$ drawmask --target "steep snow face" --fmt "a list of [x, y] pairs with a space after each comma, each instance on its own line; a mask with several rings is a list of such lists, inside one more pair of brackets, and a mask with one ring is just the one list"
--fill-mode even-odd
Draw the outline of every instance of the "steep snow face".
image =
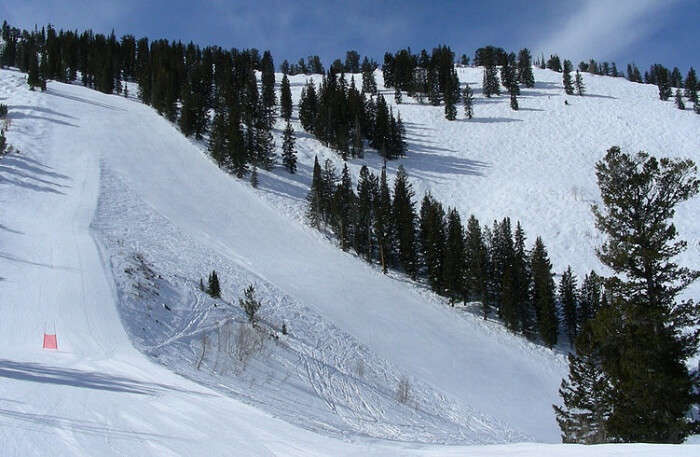
[[[0, 159], [0, 286], [3, 314], [0, 322], [1, 442], [7, 455], [465, 455], [539, 454], [598, 455], [602, 448], [526, 445], [466, 448], [371, 441], [365, 435], [411, 441], [490, 442], [525, 438], [558, 442], [558, 431], [551, 411], [559, 381], [566, 371], [563, 355], [531, 344], [492, 323], [451, 309], [427, 291], [406, 284], [400, 275], [388, 278], [300, 223], [314, 155], [336, 159], [336, 155], [299, 131], [300, 173], [291, 177], [281, 170], [261, 173], [260, 191], [221, 173], [201, 152], [201, 146], [184, 139], [173, 126], [142, 104], [80, 88], [51, 82], [47, 94], [27, 92], [22, 74], [1, 70], [0, 99], [10, 106], [11, 127], [7, 138], [23, 152]], [[403, 160], [421, 197], [425, 189], [466, 213], [474, 212], [483, 222], [506, 215], [523, 220], [529, 234], [543, 234], [559, 270], [560, 254], [571, 251], [572, 263], [579, 271], [591, 267], [573, 254], [581, 250], [577, 229], [591, 222], [586, 203], [539, 191], [541, 184], [552, 190], [587, 175], [585, 189], [595, 190], [591, 166], [607, 147], [616, 127], [583, 118], [596, 109], [620, 129], [617, 108], [639, 105], [637, 112], [660, 112], [648, 87], [588, 76], [589, 93], [617, 98], [571, 100], [563, 106], [554, 74], [536, 72], [544, 82], [521, 101], [522, 107], [542, 110], [511, 113], [505, 99], [485, 100], [476, 106], [478, 122], [446, 123], [439, 108], [406, 104], [399, 107], [409, 130], [409, 156]], [[223, 273], [224, 300], [234, 304], [244, 285], [255, 283], [265, 304], [261, 314], [270, 339], [242, 372], [234, 363], [221, 370], [219, 354], [200, 355], [202, 335], [218, 338], [231, 318], [238, 327], [243, 319], [240, 309], [222, 310], [197, 290], [197, 282], [213, 268]], [[667, 141], [652, 138], [654, 121], [631, 123], [626, 136], [634, 149], [679, 145], [673, 125], [692, 143], [690, 113], [673, 112], [666, 104], [658, 121], [669, 129]], [[590, 143], [597, 128], [606, 135], [584, 161], [563, 147], [550, 146], [551, 157], [524, 140], [550, 137], [573, 147], [571, 136], [593, 121], [578, 138]], [[609, 455], [695, 454], [694, 447], [604, 447]], [[401, 377], [409, 378], [417, 407], [410, 409], [390, 400]], [[679, 211], [680, 231], [688, 240], [696, 228], [687, 211], [698, 207], [694, 201]], [[41, 332], [46, 328], [58, 331], [59, 352], [41, 352]], [[559, 112], [581, 103], [579, 123], [558, 123]], [[377, 170], [381, 161], [371, 153], [350, 165], [356, 174], [364, 161]], [[341, 435], [353, 434], [353, 444], [309, 432], [305, 428]], [[461, 80], [480, 81], [479, 70], [465, 69]], [[494, 119], [522, 117], [521, 121], [486, 123], [487, 113]], [[206, 385], [194, 383], [157, 364], [153, 360]], [[548, 236], [562, 232], [566, 248]], [[509, 196], [505, 189], [533, 191]], [[362, 360], [366, 369], [360, 377], [356, 360]], [[268, 414], [305, 425], [302, 429]], [[289, 335], [281, 335], [280, 323], [288, 325]], [[676, 149], [682, 155], [693, 157], [689, 149]], [[685, 257], [697, 261], [697, 250]], [[311, 386], [315, 392], [293, 392]], [[571, 177], [554, 173], [569, 169]], [[296, 77], [294, 91], [304, 79]]]
[[[392, 89], [384, 89], [381, 71], [375, 72], [379, 89], [395, 113], [399, 112], [407, 130], [408, 153], [405, 158], [387, 164], [389, 175], [394, 174], [399, 163], [404, 165], [415, 188], [418, 202], [427, 190], [446, 206], [456, 207], [464, 217], [474, 213], [485, 226], [507, 216], [522, 223], [531, 244], [538, 234], [543, 237], [556, 271], [560, 273], [570, 264], [576, 273], [583, 275], [593, 269], [600, 273], [606, 271], [595, 256], [595, 249], [602, 241], [595, 227], [590, 207], [600, 200], [593, 166], [611, 146], [618, 145], [626, 152], [645, 151], [652, 155], [688, 158], [700, 163], [700, 117], [690, 109], [679, 111], [672, 101], [660, 102], [656, 86], [629, 82], [625, 79], [583, 74], [586, 96], [568, 96], [564, 93], [561, 73], [534, 68], [536, 86], [532, 89], [522, 88], [518, 111], [511, 110], [508, 95], [485, 98], [482, 93], [482, 68], [457, 68], [461, 84], [469, 83], [474, 92], [474, 119], [467, 120], [460, 105], [458, 119], [452, 122], [444, 119], [444, 106], [421, 105], [404, 94], [402, 104], [396, 105]], [[685, 265], [700, 265], [700, 227], [695, 216], [700, 213], [700, 198], [680, 206], [674, 220], [682, 238], [688, 241], [689, 249], [678, 260]], [[305, 195], [306, 177], [317, 153], [321, 162], [330, 157], [339, 167], [343, 165], [335, 152], [319, 146], [315, 141], [302, 132], [298, 142], [303, 184], [282, 198], [281, 207], [285, 208]], [[261, 187], [277, 196], [291, 180], [283, 171], [261, 180]], [[370, 151], [364, 160], [351, 160], [350, 169], [356, 178], [363, 163], [378, 174], [383, 161]], [[289, 78], [296, 103], [307, 76], [298, 75]], [[697, 297], [700, 292], [700, 282], [690, 287], [688, 295]], [[357, 85], [361, 86], [361, 75], [353, 75]], [[303, 131], [298, 123], [292, 123], [297, 132]]]

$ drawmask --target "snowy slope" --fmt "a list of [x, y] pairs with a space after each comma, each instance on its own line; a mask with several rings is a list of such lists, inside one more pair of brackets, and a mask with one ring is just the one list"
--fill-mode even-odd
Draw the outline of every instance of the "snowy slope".
[[[194, 145], [147, 107], [130, 100], [52, 82], [46, 94], [27, 92], [22, 74], [0, 70], [0, 98], [10, 106], [12, 125], [7, 138], [23, 152], [0, 160], [0, 307], [0, 442], [7, 455], [383, 455], [390, 454], [499, 455], [516, 452], [529, 456], [551, 451], [567, 455], [596, 455], [602, 448], [529, 445], [460, 448], [419, 445], [415, 441], [485, 443], [525, 438], [557, 442], [558, 433], [550, 410], [564, 369], [563, 357], [505, 332], [496, 324], [455, 312], [424, 290], [384, 276], [299, 223], [301, 200], [306, 191], [313, 154], [333, 156], [310, 137], [299, 140], [303, 171], [291, 183], [284, 172], [262, 173], [260, 192], [220, 172]], [[263, 319], [272, 333], [263, 355], [254, 359], [241, 376], [216, 367], [216, 357], [204, 357], [201, 370], [194, 369], [202, 334], [218, 335], [216, 330], [231, 314], [237, 326], [242, 314], [220, 310], [196, 291], [198, 279], [212, 268], [222, 271], [225, 301], [234, 302], [242, 287], [253, 281], [264, 298]], [[468, 156], [437, 149], [436, 145], [422, 156], [415, 138], [405, 163], [419, 186], [429, 187], [446, 202], [471, 202], [455, 191], [470, 180], [459, 172]], [[443, 137], [429, 130], [447, 129], [434, 107], [416, 107], [414, 115], [401, 109], [410, 131], [422, 122], [429, 133], [422, 142], [440, 144], [458, 140], [462, 133]], [[502, 172], [473, 177], [497, 188], [515, 180], [514, 162], [504, 149]], [[414, 403], [407, 409], [390, 400], [399, 377], [410, 378]], [[42, 329], [56, 326], [62, 351], [50, 354], [39, 349]], [[609, 455], [657, 455], [661, 447], [604, 447]], [[553, 207], [548, 199], [534, 193], [521, 204]], [[664, 446], [663, 452], [690, 456], [697, 448]], [[205, 385], [196, 384], [158, 365], [155, 360]], [[494, 216], [512, 215], [503, 196], [504, 209], [493, 208]], [[319, 364], [300, 374], [294, 370], [314, 360]], [[289, 325], [289, 336], [278, 335], [281, 321]], [[404, 444], [378, 441], [369, 437], [404, 440]], [[534, 186], [526, 170], [521, 187]], [[472, 144], [488, 143], [485, 133]], [[537, 226], [556, 225], [552, 217]], [[525, 222], [528, 231], [546, 234]], [[367, 160], [376, 167], [379, 161], [370, 154]], [[352, 444], [327, 436], [351, 438]], [[129, 339], [151, 358], [134, 349]], [[546, 238], [554, 254], [555, 242]]]
[[[474, 91], [474, 119], [466, 120], [460, 105], [458, 121], [444, 120], [444, 106], [421, 105], [404, 94], [402, 105], [395, 105], [393, 89], [383, 89], [381, 70], [375, 73], [380, 91], [394, 111], [400, 113], [407, 130], [408, 153], [405, 159], [388, 163], [388, 172], [393, 175], [399, 163], [405, 166], [415, 188], [418, 202], [427, 190], [446, 206], [456, 207], [463, 216], [476, 215], [482, 224], [490, 226], [493, 221], [508, 216], [521, 222], [532, 244], [537, 234], [542, 236], [557, 272], [562, 272], [569, 263], [580, 276], [594, 269], [600, 273], [605, 271], [594, 253], [600, 241], [589, 207], [600, 199], [593, 166], [611, 146], [618, 145], [626, 152], [645, 151], [653, 155], [690, 158], [700, 163], [700, 117], [689, 108], [681, 112], [672, 101], [660, 102], [656, 86], [629, 82], [625, 79], [583, 74], [586, 91], [585, 97], [565, 96], [560, 73], [534, 68], [536, 88], [522, 88], [518, 111], [511, 110], [508, 95], [484, 98], [481, 90], [482, 68], [457, 68], [461, 84], [469, 83]], [[700, 198], [679, 207], [675, 221], [681, 236], [688, 241], [689, 249], [680, 259], [682, 264], [700, 265], [700, 227], [695, 216], [700, 212]], [[301, 171], [307, 175], [317, 153], [321, 164], [327, 157], [342, 165], [336, 154], [302, 133], [299, 142]], [[278, 196], [290, 181], [283, 171], [262, 180], [262, 186]], [[377, 174], [381, 167], [381, 159], [370, 151], [364, 160], [353, 160], [350, 167], [356, 178], [363, 163]], [[308, 179], [303, 179], [303, 184], [279, 199], [282, 208], [306, 195]], [[307, 78], [303, 74], [289, 78], [295, 103]], [[691, 296], [699, 296], [700, 282], [689, 289]], [[361, 75], [354, 75], [356, 84], [361, 86]], [[294, 123], [295, 131], [303, 132], [299, 123]]]

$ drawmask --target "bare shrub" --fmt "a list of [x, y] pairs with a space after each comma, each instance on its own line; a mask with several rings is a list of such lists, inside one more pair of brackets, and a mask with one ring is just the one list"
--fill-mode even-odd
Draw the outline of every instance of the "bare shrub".
[[397, 401], [402, 404], [406, 404], [410, 397], [410, 382], [406, 376], [402, 376], [399, 382], [397, 389]]
[[235, 334], [235, 343], [233, 349], [233, 354], [239, 363], [243, 370], [251, 358], [262, 351], [265, 343], [265, 333], [249, 323], [244, 323], [239, 325]]

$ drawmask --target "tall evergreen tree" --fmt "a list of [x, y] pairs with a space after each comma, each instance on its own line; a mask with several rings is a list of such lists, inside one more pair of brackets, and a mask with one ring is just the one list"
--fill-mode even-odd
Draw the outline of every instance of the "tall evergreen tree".
[[579, 301], [579, 305], [577, 315], [577, 331], [580, 333], [588, 321], [594, 318], [598, 310], [601, 306], [601, 293], [602, 279], [593, 270], [585, 276], [578, 293]]
[[208, 283], [207, 292], [211, 297], [216, 298], [221, 298], [221, 290], [219, 280], [216, 271], [212, 271], [208, 278]]
[[481, 302], [485, 319], [489, 311], [489, 304], [487, 298], [488, 256], [486, 244], [482, 233], [480, 224], [476, 217], [471, 215], [467, 223], [466, 240], [466, 287], [468, 296], [471, 300]]
[[445, 214], [441, 204], [434, 199], [430, 194], [426, 194], [422, 202], [419, 219], [419, 234], [422, 259], [425, 266], [429, 285], [434, 292], [441, 293], [443, 290], [443, 263], [445, 251]]
[[448, 210], [447, 220], [446, 237], [443, 265], [443, 278], [445, 291], [451, 302], [453, 303], [459, 299], [466, 301], [465, 287], [466, 267], [466, 251], [464, 230], [459, 213], [453, 208]]
[[281, 84], [280, 101], [280, 113], [283, 119], [289, 121], [292, 115], [293, 105], [290, 85], [286, 74], [284, 74]]
[[304, 88], [303, 87], [299, 105], [299, 119], [305, 131], [313, 133], [318, 111], [318, 100], [316, 90], [313, 82], [310, 78]]
[[697, 76], [695, 71], [693, 67], [691, 67], [688, 72], [685, 80], [683, 85], [684, 87], [684, 93], [685, 97], [694, 102], [696, 101], [698, 97], [697, 93], [698, 89], [698, 85]]
[[569, 340], [573, 346], [578, 332], [578, 311], [577, 280], [569, 265], [566, 271], [562, 274], [559, 286], [559, 301], [563, 310], [564, 323]]
[[662, 101], [666, 101], [670, 98], [672, 93], [669, 73], [667, 69], [660, 67], [657, 72], [655, 76], [658, 89], [659, 93], [659, 97]]
[[333, 207], [332, 211], [333, 215], [332, 219], [334, 228], [340, 240], [341, 249], [346, 250], [351, 246], [353, 237], [352, 228], [354, 226], [356, 206], [356, 197], [353, 191], [351, 177], [346, 163], [343, 168], [339, 185], [335, 189], [333, 197]]
[[468, 83], [467, 83], [463, 91], [462, 98], [463, 98], [465, 118], [472, 119], [473, 115], [473, 93]]
[[374, 232], [377, 239], [377, 248], [383, 273], [386, 274], [391, 261], [394, 243], [393, 244], [392, 213], [393, 203], [387, 180], [386, 167], [385, 161], [381, 171], [378, 193], [373, 196], [374, 224]]
[[368, 262], [372, 261], [374, 238], [373, 234], [375, 197], [378, 195], [378, 182], [375, 176], [370, 172], [366, 165], [363, 165], [360, 171], [357, 187], [357, 209], [354, 232], [354, 245], [356, 252]]
[[530, 52], [526, 47], [519, 52], [518, 59], [518, 73], [517, 78], [519, 82], [528, 88], [533, 88], [535, 84], [534, 76], [532, 70], [532, 60]]
[[295, 140], [294, 131], [289, 120], [287, 120], [286, 127], [283, 134], [283, 146], [282, 151], [283, 163], [286, 169], [292, 174], [296, 173], [297, 166], [297, 162], [295, 146]]
[[392, 212], [394, 229], [398, 245], [398, 256], [400, 264], [406, 272], [413, 279], [415, 279], [418, 271], [418, 266], [415, 233], [415, 221], [416, 217], [413, 200], [414, 194], [412, 186], [408, 180], [408, 176], [402, 165], [399, 165], [394, 184], [394, 196]]
[[530, 282], [530, 269], [528, 255], [525, 244], [526, 240], [525, 232], [518, 221], [514, 235], [514, 255], [512, 269], [513, 284], [512, 288], [513, 292], [513, 299], [516, 304], [516, 308], [519, 325], [519, 329], [526, 335], [532, 338], [536, 333], [534, 326], [534, 313], [530, 306], [530, 294], [529, 290]]
[[519, 106], [516, 92], [515, 88], [518, 86], [514, 83], [509, 89], [510, 99], [510, 103], [511, 109], [515, 111], [519, 110]]
[[456, 72], [453, 71], [451, 76], [446, 80], [447, 82], [444, 93], [445, 107], [445, 118], [448, 120], [455, 120], [457, 116], [457, 109], [456, 105], [458, 101], [459, 93], [459, 82], [456, 75]]
[[272, 126], [274, 119], [274, 108], [276, 104], [274, 63], [271, 55], [269, 51], [265, 51], [260, 63], [261, 67], [261, 82], [262, 92], [261, 96], [263, 107], [263, 115], [265, 124], [269, 130]]
[[596, 444], [608, 442], [609, 438], [606, 426], [612, 411], [611, 399], [612, 393], [610, 380], [601, 367], [601, 358], [600, 351], [595, 342], [590, 322], [588, 322], [575, 342], [575, 352], [568, 355], [569, 365], [569, 376], [562, 381], [559, 393], [562, 398], [564, 405], [554, 407], [556, 418], [562, 432], [562, 442], [567, 443]]
[[538, 333], [541, 339], [547, 346], [552, 347], [557, 343], [558, 331], [558, 321], [554, 298], [554, 283], [551, 269], [552, 269], [545, 246], [541, 238], [537, 237], [531, 256], [532, 286], [532, 299], [536, 313]]
[[373, 95], [377, 95], [377, 86], [375, 78], [373, 69], [369, 65], [365, 66], [363, 64], [362, 75], [362, 93]]
[[676, 107], [681, 110], [685, 110], [685, 106], [680, 89], [676, 89], [675, 95], [675, 99]]
[[484, 95], [489, 98], [493, 95], [500, 95], [500, 84], [498, 78], [497, 71], [495, 65], [488, 65], [484, 67], [483, 82], [482, 86]]
[[566, 95], [574, 95], [574, 85], [571, 77], [571, 73], [573, 69], [572, 63], [568, 60], [564, 60], [563, 73], [563, 84]]
[[576, 92], [578, 96], [583, 96], [585, 92], [585, 86], [583, 82], [583, 79], [579, 71], [580, 70], [576, 70], [575, 81]]
[[677, 297], [689, 284], [700, 276], [700, 272], [676, 265], [674, 258], [687, 248], [687, 242], [677, 240], [678, 233], [672, 221], [677, 205], [697, 195], [700, 189], [696, 165], [690, 160], [657, 159], [641, 152], [634, 155], [623, 153], [619, 147], [612, 147], [595, 167], [602, 199], [602, 207], [594, 207], [597, 228], [607, 237], [598, 253], [600, 260], [620, 276], [607, 282], [615, 298], [606, 313], [599, 312], [593, 323], [601, 329], [597, 335], [602, 355], [602, 364], [614, 387], [613, 408], [605, 428], [611, 439], [623, 441], [668, 442], [681, 443], [690, 431], [685, 415], [693, 401], [693, 377], [688, 371], [686, 362], [698, 349], [699, 330], [692, 324], [700, 319], [700, 308], [691, 300], [677, 302]]
[[322, 171], [316, 155], [314, 162], [311, 186], [307, 198], [307, 204], [306, 217], [312, 227], [320, 229], [323, 220], [322, 213], [322, 189], [323, 185], [322, 180]]

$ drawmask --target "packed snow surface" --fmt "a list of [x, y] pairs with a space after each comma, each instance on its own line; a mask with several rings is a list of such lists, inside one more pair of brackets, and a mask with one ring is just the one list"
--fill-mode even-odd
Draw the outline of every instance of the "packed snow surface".
[[[507, 332], [498, 324], [449, 307], [444, 301], [397, 273], [386, 276], [303, 224], [303, 207], [314, 156], [341, 161], [297, 125], [300, 174], [291, 176], [281, 169], [261, 173], [258, 191], [220, 171], [203, 152], [203, 146], [184, 138], [172, 124], [135, 100], [53, 82], [46, 93], [27, 91], [24, 74], [0, 69], [0, 101], [10, 106], [8, 141], [20, 150], [0, 159], [0, 450], [2, 455], [460, 455], [696, 455], [697, 446], [617, 446], [587, 447], [546, 444], [496, 444], [529, 441], [556, 443], [560, 438], [550, 404], [558, 402], [557, 386], [566, 372], [565, 345], [551, 351]], [[598, 242], [589, 207], [598, 198], [593, 165], [611, 145], [698, 160], [697, 116], [658, 101], [653, 87], [586, 75], [588, 97], [563, 97], [558, 73], [536, 70], [537, 88], [523, 90], [520, 112], [510, 111], [507, 98], [477, 99], [475, 120], [446, 122], [441, 107], [421, 106], [408, 97], [397, 107], [408, 129], [408, 157], [387, 165], [392, 176], [399, 162], [405, 164], [420, 199], [425, 191], [465, 214], [474, 213], [484, 223], [507, 216], [521, 221], [531, 238], [542, 234], [558, 272], [569, 263], [580, 273], [599, 267], [593, 251]], [[692, 266], [700, 262], [698, 201], [680, 207], [676, 225], [691, 247], [680, 261]], [[263, 303], [260, 325], [250, 327], [236, 302], [247, 284], [254, 284]], [[199, 290], [199, 282], [214, 268], [222, 279], [223, 299], [213, 300]], [[350, 165], [354, 175], [364, 162], [377, 172], [382, 161], [371, 151]], [[461, 81], [473, 83], [479, 98], [480, 69], [459, 69]], [[59, 351], [41, 350], [43, 332], [57, 332]], [[291, 78], [296, 100], [305, 78]]]

